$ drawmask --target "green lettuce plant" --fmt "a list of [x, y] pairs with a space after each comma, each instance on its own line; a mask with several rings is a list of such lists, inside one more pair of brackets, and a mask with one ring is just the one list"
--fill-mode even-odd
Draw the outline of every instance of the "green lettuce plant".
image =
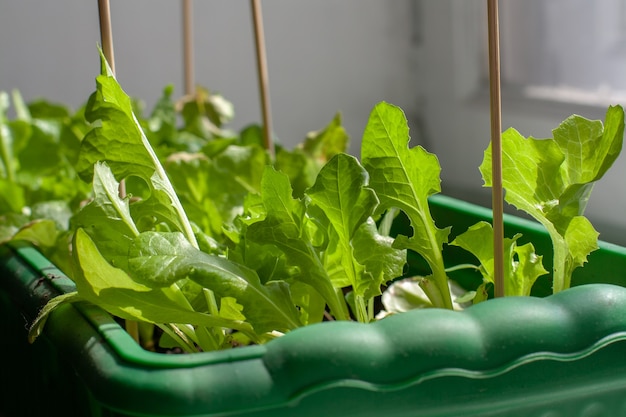
[[[68, 231], [70, 218], [91, 190], [89, 184], [80, 181], [75, 169], [82, 138], [90, 128], [83, 116], [83, 109], [73, 112], [63, 106], [41, 100], [26, 105], [18, 91], [12, 93], [0, 92], [0, 242], [11, 238], [37, 241], [39, 246], [53, 262], [64, 269], [69, 269], [69, 238]], [[8, 117], [11, 109], [16, 115], [12, 118]]]
[[[429, 198], [440, 191], [440, 167], [436, 156], [419, 146], [410, 149], [408, 125], [402, 110], [383, 101], [374, 107], [363, 135], [361, 160], [344, 153], [348, 140], [338, 115], [326, 128], [307, 137], [303, 145], [291, 151], [278, 147], [274, 161], [262, 147], [258, 127], [247, 128], [238, 136], [222, 127], [233, 111], [220, 100], [209, 100], [205, 92], [175, 108], [168, 88], [148, 119], [137, 117], [137, 105], [123, 92], [102, 56], [101, 73], [83, 114], [92, 127], [82, 140], [74, 165], [77, 175], [92, 183], [89, 196], [72, 213], [66, 236], [71, 236], [71, 260], [68, 269], [78, 291], [50, 301], [30, 330], [32, 339], [40, 332], [48, 314], [60, 303], [86, 299], [123, 319], [143, 322], [162, 329], [161, 344], [191, 351], [210, 350], [268, 341], [296, 328], [329, 319], [368, 322], [376, 320], [376, 301], [385, 287], [403, 276], [409, 250], [424, 258], [432, 273], [413, 279], [428, 299], [418, 304], [452, 308], [460, 302], [482, 302], [493, 282], [492, 229], [488, 223], [478, 223], [449, 243], [450, 228], [435, 224], [429, 210]], [[556, 129], [554, 139], [526, 139], [513, 130], [504, 133], [504, 182], [508, 201], [533, 215], [549, 229], [555, 253], [555, 292], [567, 288], [572, 269], [582, 265], [597, 243], [597, 234], [582, 215], [593, 183], [607, 171], [621, 149], [624, 124], [622, 107], [610, 107], [604, 124], [573, 116]], [[518, 235], [505, 240], [505, 278], [507, 295], [528, 295], [536, 278], [547, 272], [531, 244], [517, 245]], [[475, 268], [483, 274], [483, 284], [459, 299], [453, 295], [441, 250], [451, 243], [474, 254], [478, 264], [453, 266]], [[407, 235], [389, 236], [389, 223], [402, 211], [411, 223]], [[490, 185], [490, 152], [488, 148], [481, 169], [486, 185]], [[183, 111], [184, 129], [176, 127], [179, 113]], [[21, 228], [16, 236], [24, 238], [31, 225]], [[120, 195], [120, 182], [124, 181], [128, 195]], [[12, 126], [4, 117], [2, 126]], [[43, 238], [30, 236], [35, 243]]]

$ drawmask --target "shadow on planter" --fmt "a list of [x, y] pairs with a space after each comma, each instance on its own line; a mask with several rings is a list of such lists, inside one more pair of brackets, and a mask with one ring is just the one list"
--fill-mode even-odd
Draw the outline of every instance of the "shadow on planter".
[[[90, 304], [65, 305], [51, 315], [43, 335], [32, 345], [26, 343], [26, 325], [49, 298], [73, 287], [71, 282], [32, 247], [17, 242], [0, 247], [0, 304], [3, 365], [0, 369], [4, 389], [0, 390], [0, 414], [6, 417], [42, 415], [87, 416], [400, 416], [626, 416], [626, 292], [624, 274], [626, 270], [626, 249], [605, 243], [590, 256], [589, 264], [575, 274], [574, 285], [588, 283], [547, 298], [521, 297], [491, 300], [460, 313], [436, 309], [407, 312], [369, 325], [347, 322], [322, 323], [299, 329], [266, 345], [188, 355], [166, 355], [143, 351], [108, 314]], [[463, 232], [470, 224], [489, 218], [491, 211], [440, 195], [432, 200], [434, 217], [440, 225], [453, 225], [453, 233]], [[526, 239], [532, 240], [539, 254], [552, 253], [548, 236], [536, 223], [506, 216], [506, 235], [521, 231]], [[461, 252], [450, 246], [446, 255], [458, 263]], [[550, 283], [541, 283], [535, 295], [546, 295]], [[470, 274], [454, 278], [468, 282], [477, 278]], [[422, 264], [413, 258], [412, 269], [418, 273]]]

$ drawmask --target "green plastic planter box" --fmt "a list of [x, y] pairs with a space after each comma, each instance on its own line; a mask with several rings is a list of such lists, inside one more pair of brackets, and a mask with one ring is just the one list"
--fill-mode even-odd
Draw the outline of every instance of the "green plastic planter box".
[[[613, 417], [626, 416], [626, 287], [626, 249], [605, 243], [590, 258], [589, 264], [574, 277], [575, 288], [546, 298], [520, 297], [492, 300], [460, 312], [424, 310], [408, 312], [368, 325], [346, 322], [330, 322], [299, 329], [265, 345], [189, 355], [168, 355], [142, 351], [108, 314], [89, 304], [65, 306], [52, 314], [43, 335], [31, 346], [26, 341], [26, 325], [51, 296], [72, 288], [72, 283], [32, 247], [14, 242], [0, 247], [0, 309], [2, 320], [0, 413], [2, 417], [52, 415], [75, 416], [327, 416], [478, 416]], [[432, 198], [435, 218], [458, 233], [478, 220], [489, 218], [489, 210], [444, 197]], [[550, 243], [545, 232], [533, 222], [506, 216], [506, 234], [521, 232], [535, 243], [539, 253], [549, 254]], [[470, 274], [456, 277], [461, 281], [477, 279]], [[447, 256], [453, 258], [462, 256], [451, 248]], [[422, 267], [418, 260], [411, 267], [416, 271]], [[548, 291], [539, 284], [537, 293]]]

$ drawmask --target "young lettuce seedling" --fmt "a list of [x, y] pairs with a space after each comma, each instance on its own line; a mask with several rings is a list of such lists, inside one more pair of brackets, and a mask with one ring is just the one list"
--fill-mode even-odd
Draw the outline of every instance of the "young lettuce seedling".
[[[381, 285], [401, 275], [406, 259], [406, 251], [392, 247], [393, 239], [380, 235], [372, 218], [379, 201], [367, 183], [367, 173], [354, 157], [333, 151], [339, 145], [327, 143], [324, 138], [344, 139], [338, 116], [318, 138], [306, 142], [301, 154], [327, 159], [330, 154], [336, 154], [323, 166], [311, 187], [301, 187], [309, 180], [295, 173], [300, 190], [294, 191], [289, 176], [269, 167], [264, 169], [257, 195], [255, 183], [245, 183], [239, 172], [242, 158], [258, 158], [246, 148], [233, 146], [231, 141], [219, 141], [205, 147], [204, 151], [215, 151], [225, 162], [214, 173], [224, 169], [249, 190], [245, 212], [235, 219], [235, 225], [223, 229], [230, 241], [215, 245], [210, 244], [211, 237], [189, 220], [172, 184], [182, 185], [187, 202], [199, 202], [195, 192], [218, 184], [201, 184], [186, 175], [193, 174], [186, 162], [207, 161], [207, 155], [184, 154], [177, 160], [175, 172], [184, 176], [171, 182], [133, 111], [132, 102], [117, 83], [102, 56], [102, 73], [97, 79], [97, 89], [88, 102], [86, 115], [96, 126], [84, 139], [78, 164], [79, 174], [93, 182], [93, 198], [71, 219], [74, 231], [73, 252], [76, 267], [73, 276], [78, 292], [67, 300], [87, 300], [122, 318], [152, 323], [162, 328], [166, 335], [185, 350], [211, 350], [229, 346], [236, 332], [237, 343], [260, 343], [300, 326], [322, 320], [326, 306], [337, 319], [352, 319], [367, 322], [374, 319], [374, 297], [380, 294]], [[121, 198], [117, 192], [120, 180], [137, 177], [144, 185], [143, 197], [131, 203], [131, 196]], [[276, 166], [289, 166], [290, 156], [279, 150]], [[51, 309], [46, 307], [33, 329], [34, 336]], [[204, 223], [199, 212], [193, 217]], [[229, 196], [222, 186], [222, 196]], [[200, 168], [213, 165], [197, 164]]]
[[452, 309], [453, 307], [442, 255], [443, 246], [448, 240], [450, 228], [441, 229], [436, 226], [430, 213], [427, 197], [441, 191], [440, 182], [440, 166], [436, 156], [428, 152], [420, 146], [409, 149], [409, 131], [406, 118], [401, 108], [382, 102], [375, 106], [371, 114], [363, 136], [361, 156], [363, 164], [370, 176], [370, 186], [375, 190], [380, 202], [376, 212], [381, 214], [385, 211], [394, 208], [399, 208], [409, 217], [414, 236], [409, 237], [401, 235], [397, 237], [393, 245], [396, 249], [410, 249], [423, 256], [430, 266], [432, 274], [424, 279], [421, 284], [434, 306]]
[[[620, 106], [608, 108], [604, 125], [599, 121], [591, 121], [579, 116], [572, 116], [555, 129], [553, 139], [524, 138], [512, 128], [503, 133], [503, 179], [507, 201], [530, 214], [546, 227], [552, 239], [554, 254], [553, 291], [558, 292], [570, 287], [572, 271], [585, 263], [589, 253], [597, 248], [598, 234], [583, 214], [594, 182], [601, 178], [618, 156], [622, 146], [624, 127], [624, 112]], [[442, 255], [443, 244], [448, 244], [449, 229], [440, 229], [433, 223], [428, 204], [428, 197], [440, 191], [439, 165], [436, 157], [420, 147], [408, 149], [409, 139], [407, 121], [401, 109], [386, 103], [380, 103], [373, 110], [363, 137], [362, 150], [362, 161], [371, 178], [370, 185], [375, 191], [381, 202], [377, 209], [378, 214], [393, 208], [399, 208], [409, 217], [413, 231], [413, 237], [397, 236], [393, 246], [413, 250], [422, 256], [431, 268], [431, 275], [413, 281], [413, 285], [419, 285], [432, 306], [452, 308], [450, 290]], [[516, 245], [520, 235], [505, 239], [505, 295], [530, 295], [532, 287], [538, 277], [547, 273], [542, 264], [542, 256], [536, 254], [532, 244]], [[449, 244], [461, 247], [474, 255], [481, 264], [476, 268], [483, 276], [483, 285], [459, 300], [479, 302], [486, 299], [487, 287], [494, 283], [493, 232], [490, 223], [480, 222], [458, 236]], [[491, 185], [491, 147], [488, 147], [480, 169], [487, 186]], [[413, 303], [416, 307], [425, 306], [424, 300], [416, 299]], [[408, 294], [405, 290], [397, 294]]]
[[[269, 160], [263, 150], [239, 144], [237, 138], [214, 138], [206, 144], [193, 140], [200, 152], [182, 152], [166, 159], [175, 178], [171, 181], [133, 111], [132, 102], [117, 83], [101, 53], [102, 69], [85, 114], [96, 126], [83, 140], [76, 171], [92, 182], [93, 198], [72, 217], [74, 275], [78, 292], [50, 301], [33, 326], [31, 336], [36, 336], [50, 311], [61, 303], [85, 299], [120, 317], [158, 325], [173, 344], [187, 351], [220, 349], [237, 344], [261, 343], [301, 326], [321, 321], [324, 316], [368, 322], [375, 319], [374, 298], [381, 294], [381, 287], [402, 275], [408, 249], [422, 255], [432, 272], [418, 282], [433, 307], [454, 308], [443, 256], [444, 245], [453, 244], [470, 252], [479, 260], [484, 283], [475, 293], [474, 303], [485, 299], [487, 285], [493, 282], [493, 231], [488, 223], [478, 223], [449, 243], [450, 228], [439, 228], [432, 219], [428, 198], [440, 190], [440, 166], [436, 157], [419, 146], [410, 149], [407, 119], [400, 108], [383, 102], [373, 108], [363, 136], [361, 162], [342, 152], [347, 138], [338, 118], [293, 154], [278, 147], [275, 167], [267, 166]], [[610, 107], [605, 125], [575, 116], [565, 121], [550, 140], [525, 139], [512, 129], [504, 133], [504, 184], [509, 202], [535, 216], [550, 231], [555, 251], [554, 292], [568, 287], [572, 270], [583, 263], [597, 244], [597, 233], [582, 215], [593, 183], [605, 173], [620, 152], [625, 121], [621, 107]], [[546, 273], [531, 244], [517, 245], [518, 235], [505, 239], [505, 278], [507, 295], [528, 295], [537, 277]], [[381, 234], [374, 219], [401, 209], [410, 221], [412, 233], [393, 238]], [[143, 197], [131, 204], [131, 198], [118, 196], [119, 180], [137, 177], [143, 184]], [[490, 148], [481, 167], [486, 186], [490, 184]], [[170, 107], [164, 101], [158, 108], [167, 114], [168, 132], [175, 131]], [[216, 182], [230, 178], [236, 191]], [[187, 217], [187, 207], [192, 208], [193, 220]]]
[[[600, 121], [592, 121], [576, 115], [571, 116], [553, 131], [553, 139], [526, 138], [512, 128], [503, 133], [503, 186], [506, 191], [505, 200], [509, 203], [531, 215], [547, 229], [552, 240], [554, 253], [553, 274], [553, 289], [555, 293], [569, 288], [572, 274], [575, 268], [583, 266], [589, 254], [597, 248], [598, 233], [584, 214], [594, 183], [604, 175], [618, 157], [622, 147], [624, 131], [624, 112], [622, 106], [611, 106], [607, 111], [604, 124]], [[480, 168], [486, 186], [491, 186], [491, 147], [489, 147]]]

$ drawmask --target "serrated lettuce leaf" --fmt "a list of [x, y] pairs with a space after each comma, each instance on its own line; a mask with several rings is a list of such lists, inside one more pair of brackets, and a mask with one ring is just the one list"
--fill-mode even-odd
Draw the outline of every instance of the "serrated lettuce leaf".
[[[502, 134], [502, 146], [503, 186], [506, 191], [506, 201], [529, 214], [546, 227], [552, 239], [554, 253], [553, 276], [553, 291], [558, 292], [569, 287], [573, 270], [585, 264], [588, 254], [597, 248], [598, 234], [587, 218], [583, 216], [594, 182], [601, 178], [618, 156], [622, 146], [624, 127], [624, 113], [622, 107], [614, 106], [608, 109], [604, 125], [599, 121], [592, 121], [579, 116], [571, 116], [553, 131], [553, 139], [526, 138], [512, 128]], [[480, 169], [486, 186], [492, 186], [491, 144], [486, 151]]]
[[333, 233], [328, 233], [329, 243], [324, 252], [324, 266], [329, 272], [330, 278], [336, 288], [352, 286], [357, 297], [363, 297], [368, 286], [363, 280], [365, 271], [363, 265], [357, 262], [354, 256], [353, 238], [359, 226], [371, 215], [378, 204], [378, 200], [373, 190], [366, 187], [367, 174], [353, 156], [341, 154], [332, 158], [321, 170], [314, 185], [305, 192], [315, 206], [320, 208], [324, 214]]
[[[328, 243], [323, 255], [323, 263], [335, 288], [351, 287], [355, 298], [355, 313], [359, 321], [368, 321], [367, 301], [380, 293], [380, 288], [382, 284], [401, 275], [406, 255], [406, 251], [392, 248], [389, 241], [379, 236], [373, 221], [369, 222], [379, 202], [374, 191], [367, 186], [368, 174], [355, 157], [345, 154], [337, 154], [321, 170], [314, 185], [305, 192], [313, 203], [323, 211], [329, 224]], [[372, 253], [376, 254], [374, 259], [370, 257]]]
[[198, 246], [192, 227], [171, 183], [134, 113], [133, 104], [116, 80], [101, 50], [101, 74], [96, 78], [97, 90], [90, 98], [84, 115], [89, 121], [100, 124], [87, 134], [82, 143], [76, 169], [83, 179], [93, 178], [94, 166], [100, 162], [106, 162], [117, 180], [120, 181], [130, 176], [137, 176], [144, 180], [157, 194], [155, 198], [166, 205], [161, 205], [163, 216], [171, 224], [178, 225], [179, 229], [193, 245]]
[[423, 256], [432, 270], [432, 277], [439, 292], [434, 305], [453, 308], [448, 288], [448, 278], [445, 272], [442, 256], [443, 244], [448, 242], [449, 228], [441, 229], [436, 226], [429, 211], [428, 196], [440, 192], [440, 166], [436, 156], [429, 153], [420, 146], [409, 149], [409, 131], [406, 118], [401, 109], [382, 101], [372, 109], [363, 137], [361, 156], [362, 162], [370, 176], [370, 187], [374, 189], [381, 202], [377, 210], [381, 214], [385, 209], [398, 208], [405, 212], [410, 219], [413, 230], [413, 237], [398, 236], [394, 244], [397, 249], [411, 249]]
[[268, 166], [263, 176], [261, 196], [266, 213], [265, 218], [248, 226], [246, 234], [247, 239], [255, 243], [275, 246], [285, 254], [288, 263], [299, 268], [299, 273], [296, 279], [314, 288], [324, 299], [335, 316], [343, 319], [347, 318], [345, 309], [338, 297], [315, 247], [307, 234], [306, 206], [303, 200], [292, 198], [292, 190], [287, 176]]
[[[543, 267], [542, 262], [543, 257], [535, 254], [533, 245], [529, 243], [518, 246], [516, 241], [521, 237], [521, 233], [509, 238], [504, 238], [504, 280], [505, 296], [529, 296], [533, 285], [538, 277], [548, 273]], [[494, 267], [493, 229], [490, 223], [480, 222], [471, 227], [465, 232], [455, 238], [450, 244], [458, 246], [473, 254], [479, 261], [481, 265], [480, 272], [482, 273], [484, 282], [493, 284], [495, 280]]]

